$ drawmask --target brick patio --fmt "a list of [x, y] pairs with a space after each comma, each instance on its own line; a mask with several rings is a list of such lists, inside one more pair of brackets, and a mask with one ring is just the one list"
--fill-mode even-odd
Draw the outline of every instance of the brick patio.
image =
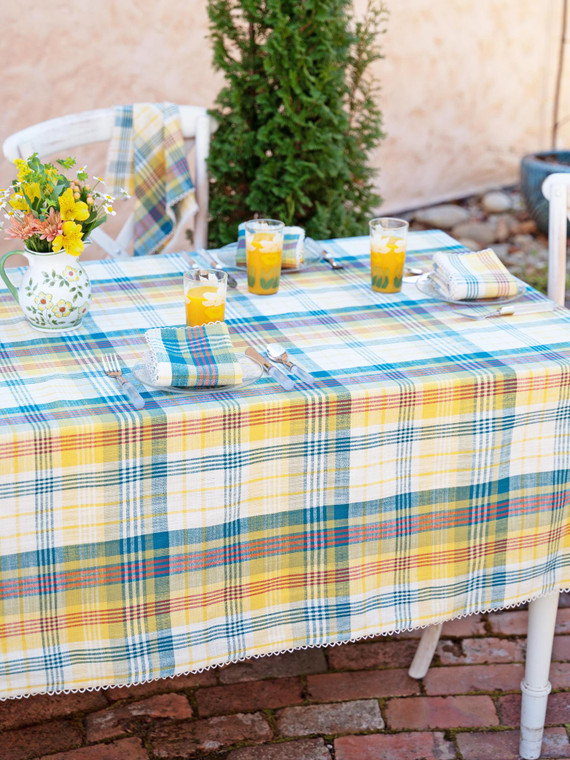
[[[0, 703], [0, 760], [144, 760], [188, 758], [195, 760], [464, 760], [512, 760], [518, 758], [519, 684], [522, 677], [527, 613], [524, 609], [468, 617], [446, 624], [432, 667], [423, 681], [417, 682], [406, 676], [419, 635], [415, 632], [336, 647], [304, 651], [253, 660], [202, 673], [135, 686], [77, 694], [35, 697]], [[543, 758], [570, 758], [570, 594], [564, 595], [558, 617], [551, 674], [552, 688], [546, 720]]]

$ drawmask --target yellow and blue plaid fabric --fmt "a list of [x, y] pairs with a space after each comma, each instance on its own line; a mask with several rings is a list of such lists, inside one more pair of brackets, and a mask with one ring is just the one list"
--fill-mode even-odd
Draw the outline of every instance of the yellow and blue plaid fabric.
[[189, 170], [181, 127], [178, 105], [170, 103], [137, 103], [133, 105], [115, 107], [115, 122], [107, 157], [106, 180], [113, 192], [117, 193], [124, 189], [135, 197], [134, 216], [134, 256], [156, 253], [165, 246], [175, 230], [177, 220], [197, 209], [194, 189]]
[[147, 344], [146, 365], [149, 377], [153, 384], [161, 386], [195, 386], [199, 387], [229, 385], [242, 382], [242, 369], [233, 348], [227, 325], [223, 321], [190, 327], [180, 327], [152, 328], [144, 333]]
[[440, 290], [447, 296], [455, 300], [474, 300], [479, 299], [515, 296], [519, 290], [519, 284], [516, 278], [512, 276], [493, 250], [488, 248], [477, 252], [451, 253], [439, 252], [434, 255], [433, 262], [433, 277]]
[[[144, 332], [149, 328], [183, 323], [182, 256], [85, 262], [94, 289], [92, 306], [80, 329], [61, 336], [36, 333], [24, 323], [6, 324], [17, 309], [7, 289], [0, 290], [0, 696], [138, 682], [297, 647], [322, 645], [429, 624], [465, 614], [512, 605], [570, 584], [570, 314], [566, 310], [479, 321], [464, 318], [462, 309], [420, 293], [410, 281], [395, 295], [374, 293], [370, 286], [368, 238], [331, 241], [327, 247], [346, 269], [333, 272], [323, 263], [281, 278], [279, 294], [266, 298], [247, 295], [244, 272], [236, 272], [240, 288], [228, 292], [227, 319], [236, 351], [277, 341], [318, 380], [315, 387], [286, 392], [266, 376], [242, 391], [213, 396], [172, 395], [145, 391], [146, 408], [136, 411], [101, 369], [98, 356], [115, 349], [124, 367], [132, 367], [144, 354]], [[437, 250], [460, 250], [444, 233], [428, 232], [409, 234], [409, 263], [424, 266]], [[525, 302], [543, 298], [529, 289]]]

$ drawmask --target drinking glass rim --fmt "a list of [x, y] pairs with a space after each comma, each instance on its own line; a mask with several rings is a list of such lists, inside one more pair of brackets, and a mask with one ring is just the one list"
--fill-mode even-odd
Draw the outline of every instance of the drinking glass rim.
[[184, 271], [183, 275], [183, 279], [193, 282], [200, 282], [199, 276], [204, 276], [209, 278], [211, 274], [220, 282], [227, 282], [228, 275], [224, 270], [202, 267], [194, 268]]
[[403, 230], [409, 227], [409, 222], [400, 218], [392, 217], [377, 217], [370, 220], [369, 225], [370, 229], [382, 226], [386, 229], [395, 230]]
[[273, 219], [267, 218], [259, 218], [245, 221], [246, 228], [251, 224], [257, 225], [258, 224], [262, 224], [275, 230], [275, 229], [284, 228], [285, 223], [280, 220]]

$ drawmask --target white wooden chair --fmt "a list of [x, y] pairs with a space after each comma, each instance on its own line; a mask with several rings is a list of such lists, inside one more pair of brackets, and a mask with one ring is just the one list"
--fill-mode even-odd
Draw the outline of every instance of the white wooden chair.
[[[114, 108], [107, 108], [88, 111], [61, 117], [39, 123], [11, 135], [3, 143], [3, 153], [10, 162], [17, 158], [26, 158], [35, 152], [42, 159], [77, 147], [99, 142], [110, 141], [114, 123]], [[193, 165], [189, 164], [195, 188], [198, 211], [191, 219], [185, 218], [181, 219], [173, 236], [163, 252], [178, 250], [187, 246], [184, 230], [192, 223], [194, 229], [193, 248], [207, 247], [207, 235], [209, 196], [207, 160], [209, 154], [210, 134], [215, 128], [215, 122], [209, 117], [205, 108], [181, 104], [180, 111], [182, 132], [189, 152], [194, 148]], [[90, 237], [112, 257], [122, 257], [128, 255], [126, 250], [134, 236], [134, 217], [130, 215], [115, 240], [100, 227], [93, 231]]]
[[560, 306], [564, 306], [565, 300], [567, 244], [567, 224], [570, 217], [570, 174], [564, 173], [553, 173], [546, 178], [542, 185], [543, 194], [549, 202], [548, 267], [548, 296]]

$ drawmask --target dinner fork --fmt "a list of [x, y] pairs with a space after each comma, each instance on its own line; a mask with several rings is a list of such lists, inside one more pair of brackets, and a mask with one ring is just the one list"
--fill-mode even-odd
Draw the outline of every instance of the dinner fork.
[[145, 405], [145, 400], [131, 383], [122, 374], [116, 354], [102, 354], [102, 361], [105, 373], [110, 377], [114, 378], [128, 397], [135, 409], [142, 409]]

